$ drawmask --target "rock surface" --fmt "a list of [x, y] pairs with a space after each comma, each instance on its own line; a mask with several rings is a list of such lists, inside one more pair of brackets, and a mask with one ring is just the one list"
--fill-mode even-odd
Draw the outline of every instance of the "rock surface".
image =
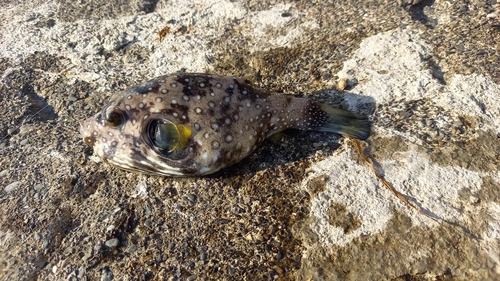
[[[0, 280], [332, 280], [500, 280], [500, 59], [500, 4], [495, 1], [280, 1], [179, 1], [131, 0], [127, 6], [120, 1], [8, 1], [0, 4], [0, 221]], [[99, 161], [78, 135], [78, 122], [102, 109], [110, 95], [161, 74], [177, 71], [207, 72], [246, 77], [262, 89], [299, 95], [371, 116], [374, 134], [365, 145], [365, 151], [374, 157], [378, 171], [427, 216], [405, 205], [380, 183], [349, 141], [333, 134], [293, 131], [285, 134], [279, 143], [267, 142], [246, 160], [213, 176], [195, 179], [175, 179], [124, 172]], [[342, 92], [335, 87], [339, 81], [347, 81]]]

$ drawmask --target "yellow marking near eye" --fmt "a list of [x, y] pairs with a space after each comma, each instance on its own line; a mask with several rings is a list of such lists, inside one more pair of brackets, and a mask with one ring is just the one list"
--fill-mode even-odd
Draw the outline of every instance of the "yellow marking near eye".
[[178, 125], [172, 124], [172, 125], [176, 130], [177, 134], [179, 138], [178, 140], [172, 149], [168, 151], [169, 153], [173, 151], [178, 148], [182, 149], [186, 147], [190, 136], [191, 136], [192, 131], [191, 127], [184, 125]]
[[168, 154], [178, 149], [183, 149], [186, 147], [192, 132], [191, 127], [184, 125], [179, 125], [168, 123], [159, 123], [154, 129], [153, 137], [155, 141], [155, 144], [159, 150], [168, 149]]

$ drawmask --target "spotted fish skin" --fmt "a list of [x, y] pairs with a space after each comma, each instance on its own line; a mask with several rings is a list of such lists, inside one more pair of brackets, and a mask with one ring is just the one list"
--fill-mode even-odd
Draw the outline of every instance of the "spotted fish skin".
[[[144, 84], [135, 87], [125, 92], [115, 94], [107, 105], [102, 111], [81, 124], [81, 133], [85, 142], [93, 147], [95, 153], [106, 161], [123, 169], [167, 176], [197, 176], [210, 174], [238, 162], [252, 152], [268, 137], [289, 128], [335, 132], [352, 136], [359, 139], [366, 139], [370, 134], [369, 122], [350, 113], [308, 100], [281, 94], [271, 94], [253, 87], [250, 82], [241, 78], [192, 73], [176, 73], [155, 78]], [[155, 146], [152, 125], [159, 120], [187, 128], [190, 133], [185, 145], [173, 153], [162, 150]]]

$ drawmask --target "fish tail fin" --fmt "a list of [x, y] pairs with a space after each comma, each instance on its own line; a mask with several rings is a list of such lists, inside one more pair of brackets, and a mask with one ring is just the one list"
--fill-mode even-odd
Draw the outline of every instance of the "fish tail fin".
[[317, 125], [311, 128], [312, 130], [328, 132], [332, 132], [352, 137], [361, 140], [367, 139], [370, 135], [370, 122], [368, 119], [360, 117], [348, 111], [331, 107], [325, 104], [319, 104], [318, 102], [319, 109], [317, 113], [319, 115], [316, 120], [321, 121], [317, 123]]

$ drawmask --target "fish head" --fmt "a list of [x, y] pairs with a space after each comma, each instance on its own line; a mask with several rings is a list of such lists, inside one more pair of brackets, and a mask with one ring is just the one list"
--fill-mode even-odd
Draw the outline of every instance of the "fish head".
[[[151, 93], [151, 87], [146, 86], [149, 90], [134, 89], [113, 97], [109, 103], [98, 113], [81, 123], [80, 131], [85, 143], [93, 147], [95, 153], [106, 162], [127, 170], [145, 173], [169, 176], [190, 176], [195, 175], [199, 169], [199, 164], [193, 161], [194, 157], [199, 145], [192, 139], [196, 133], [188, 122], [182, 122], [180, 118], [173, 118], [171, 114], [167, 114], [168, 108], [164, 106], [160, 96]], [[142, 92], [149, 92], [143, 95]]]

